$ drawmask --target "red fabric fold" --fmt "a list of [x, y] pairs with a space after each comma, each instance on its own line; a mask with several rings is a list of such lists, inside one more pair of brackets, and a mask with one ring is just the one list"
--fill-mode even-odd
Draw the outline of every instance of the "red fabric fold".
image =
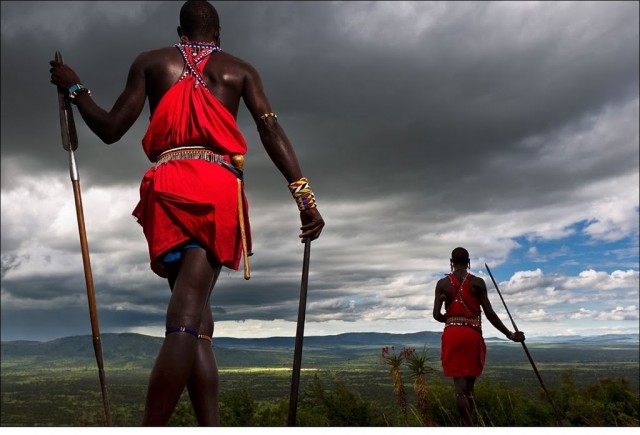
[[[486, 359], [486, 346], [481, 332], [468, 326], [449, 325], [445, 327], [441, 340], [441, 360], [444, 376], [451, 377], [478, 377], [482, 374]], [[471, 294], [470, 285], [473, 275], [468, 274], [461, 288], [461, 282], [452, 273], [448, 276], [451, 282], [452, 294], [454, 299], [445, 312], [447, 317], [466, 317], [471, 318], [479, 316], [481, 312], [481, 305], [478, 299]]]
[[[234, 270], [238, 269], [242, 251], [238, 218], [237, 180], [234, 174], [219, 164], [196, 159], [170, 160], [147, 171], [140, 184], [140, 200], [132, 213], [142, 227], [147, 240], [152, 271], [162, 277], [167, 277], [160, 257], [168, 250], [189, 239], [196, 239], [205, 245], [220, 263]], [[187, 75], [168, 90], [156, 108], [142, 142], [143, 148], [150, 161], [154, 162], [161, 153], [170, 149], [183, 146], [202, 145], [215, 148], [218, 153], [228, 155], [247, 153], [246, 142], [238, 129], [234, 116], [203, 86], [191, 75]], [[245, 208], [245, 228], [249, 253], [251, 248], [248, 204], [244, 193], [242, 197]], [[201, 71], [205, 62], [216, 58], [212, 56], [195, 67]]]

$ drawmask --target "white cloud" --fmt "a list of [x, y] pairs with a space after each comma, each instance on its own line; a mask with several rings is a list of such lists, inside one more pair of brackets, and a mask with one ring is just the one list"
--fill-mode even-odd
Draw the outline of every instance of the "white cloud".
[[[297, 148], [306, 175], [310, 174], [327, 225], [321, 238], [312, 244], [308, 316], [309, 332], [441, 329], [430, 317], [435, 281], [449, 270], [450, 249], [463, 245], [471, 252], [473, 271], [484, 262], [500, 265], [516, 256], [523, 266], [501, 285], [512, 313], [534, 333], [600, 330], [587, 322], [607, 318], [612, 330], [633, 329], [638, 295], [638, 99], [637, 95], [638, 7], [637, 2], [315, 2], [298, 6], [286, 1], [248, 8], [243, 2], [223, 2], [223, 23], [249, 23], [256, 35], [274, 34], [276, 44], [267, 46], [240, 27], [229, 31], [250, 60], [259, 58], [276, 106], [291, 113], [280, 118]], [[84, 291], [74, 201], [64, 162], [51, 161], [50, 140], [60, 140], [52, 93], [50, 105], [26, 105], [52, 89], [42, 78], [49, 66], [35, 66], [50, 48], [38, 38], [72, 43], [84, 77], [96, 81], [94, 94], [111, 104], [120, 86], [106, 70], [127, 68], [124, 62], [166, 30], [174, 38], [176, 29], [150, 29], [141, 40], [139, 30], [146, 20], [176, 22], [178, 6], [157, 2], [2, 2], [3, 85], [2, 138], [2, 272], [3, 310], [64, 301]], [[92, 176], [82, 190], [94, 279], [104, 306], [121, 314], [147, 314], [151, 323], [166, 309], [167, 285], [150, 271], [145, 238], [130, 214], [138, 199], [139, 140], [147, 123], [143, 116], [124, 141], [108, 151], [86, 148], [81, 169]], [[299, 216], [280, 175], [265, 155], [259, 153], [250, 159], [247, 181], [254, 241], [251, 281], [244, 283], [240, 274], [224, 271], [215, 292], [214, 305], [227, 314], [216, 333], [292, 335], [303, 250], [298, 238]], [[108, 30], [114, 53], [97, 60], [95, 50]], [[26, 58], [15, 46], [15, 40], [28, 41], [34, 49]], [[558, 248], [548, 255], [541, 242], [557, 241]], [[246, 135], [253, 149], [259, 148], [257, 133]], [[79, 135], [91, 135], [78, 116]], [[492, 301], [503, 320], [506, 316], [491, 292]], [[295, 62], [295, 76], [280, 67]], [[49, 175], [55, 165], [61, 176]], [[225, 319], [247, 319], [243, 324]]]
[[639, 312], [638, 307], [634, 305], [632, 305], [625, 307], [617, 307], [609, 311], [598, 311], [581, 308], [576, 312], [570, 315], [570, 319], [575, 320], [588, 319], [600, 321], [624, 321], [622, 320], [637, 321], [639, 318]]
[[567, 289], [607, 290], [624, 289], [638, 289], [640, 281], [638, 271], [630, 270], [624, 271], [616, 270], [609, 274], [605, 272], [599, 272], [591, 269], [580, 272], [577, 277], [567, 279], [564, 285]]

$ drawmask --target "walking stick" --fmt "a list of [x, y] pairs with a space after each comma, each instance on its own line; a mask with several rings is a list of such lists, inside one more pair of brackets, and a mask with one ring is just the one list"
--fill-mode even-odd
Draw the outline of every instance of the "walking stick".
[[[561, 422], [558, 411], [549, 393], [546, 388], [533, 360], [523, 340], [521, 343], [524, 350], [528, 359], [531, 364], [534, 371], [544, 392], [550, 403], [554, 411], [555, 415], [558, 425], [561, 425]], [[508, 309], [503, 297], [493, 276], [487, 264], [485, 262], [485, 266], [498, 293], [506, 310], [515, 331], [515, 333], [519, 331]]]
[[[244, 268], [244, 280], [250, 280], [249, 254], [247, 251], [247, 244], [245, 227], [244, 204], [242, 193], [243, 189], [243, 180], [241, 177], [237, 177], [237, 190], [238, 212], [238, 216], [241, 234], [241, 238], [243, 250]], [[241, 175], [244, 168], [244, 156], [239, 154], [237, 155], [233, 155], [231, 159], [233, 166], [239, 170]]]
[[288, 426], [295, 426], [296, 418], [300, 373], [302, 354], [306, 306], [307, 289], [309, 268], [311, 238], [304, 239], [305, 244], [304, 253], [302, 275], [296, 333], [293, 369], [290, 396], [288, 419]]
[[[94, 351], [96, 357], [107, 427], [112, 425], [106, 381], [103, 365], [103, 359], [98, 322], [97, 311], [89, 254], [79, 180], [79, 176], [74, 153], [78, 146], [78, 140], [69, 95], [62, 89], [58, 87], [58, 101], [63, 148], [69, 152], [70, 175], [73, 187], [76, 210], [80, 239], [90, 316]], [[62, 63], [62, 54], [56, 50], [55, 60]]]

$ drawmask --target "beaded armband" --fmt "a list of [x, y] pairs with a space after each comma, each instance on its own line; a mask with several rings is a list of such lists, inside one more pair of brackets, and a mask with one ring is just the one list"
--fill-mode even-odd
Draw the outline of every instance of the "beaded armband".
[[89, 95], [91, 95], [91, 91], [83, 85], [81, 84], [77, 83], [72, 85], [71, 85], [68, 90], [71, 101], [74, 102], [74, 101], [78, 94], [85, 92]]
[[315, 196], [309, 185], [307, 178], [301, 178], [301, 179], [292, 183], [288, 186], [294, 199], [296, 202], [300, 211], [311, 209], [316, 207]]
[[272, 117], [277, 121], [277, 114], [273, 112], [267, 112], [269, 113], [265, 113], [259, 117], [259, 118], [265, 122], [266, 122], [267, 118]]

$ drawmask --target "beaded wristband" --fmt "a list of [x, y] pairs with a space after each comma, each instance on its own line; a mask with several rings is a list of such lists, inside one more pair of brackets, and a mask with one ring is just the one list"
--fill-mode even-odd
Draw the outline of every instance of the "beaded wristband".
[[291, 192], [293, 197], [297, 204], [300, 211], [308, 210], [316, 207], [315, 196], [309, 185], [307, 178], [304, 177], [299, 180], [292, 183], [288, 186]]
[[76, 98], [78, 94], [85, 92], [89, 95], [91, 95], [91, 91], [83, 85], [78, 83], [71, 85], [68, 90], [69, 94], [70, 97], [72, 101]]

